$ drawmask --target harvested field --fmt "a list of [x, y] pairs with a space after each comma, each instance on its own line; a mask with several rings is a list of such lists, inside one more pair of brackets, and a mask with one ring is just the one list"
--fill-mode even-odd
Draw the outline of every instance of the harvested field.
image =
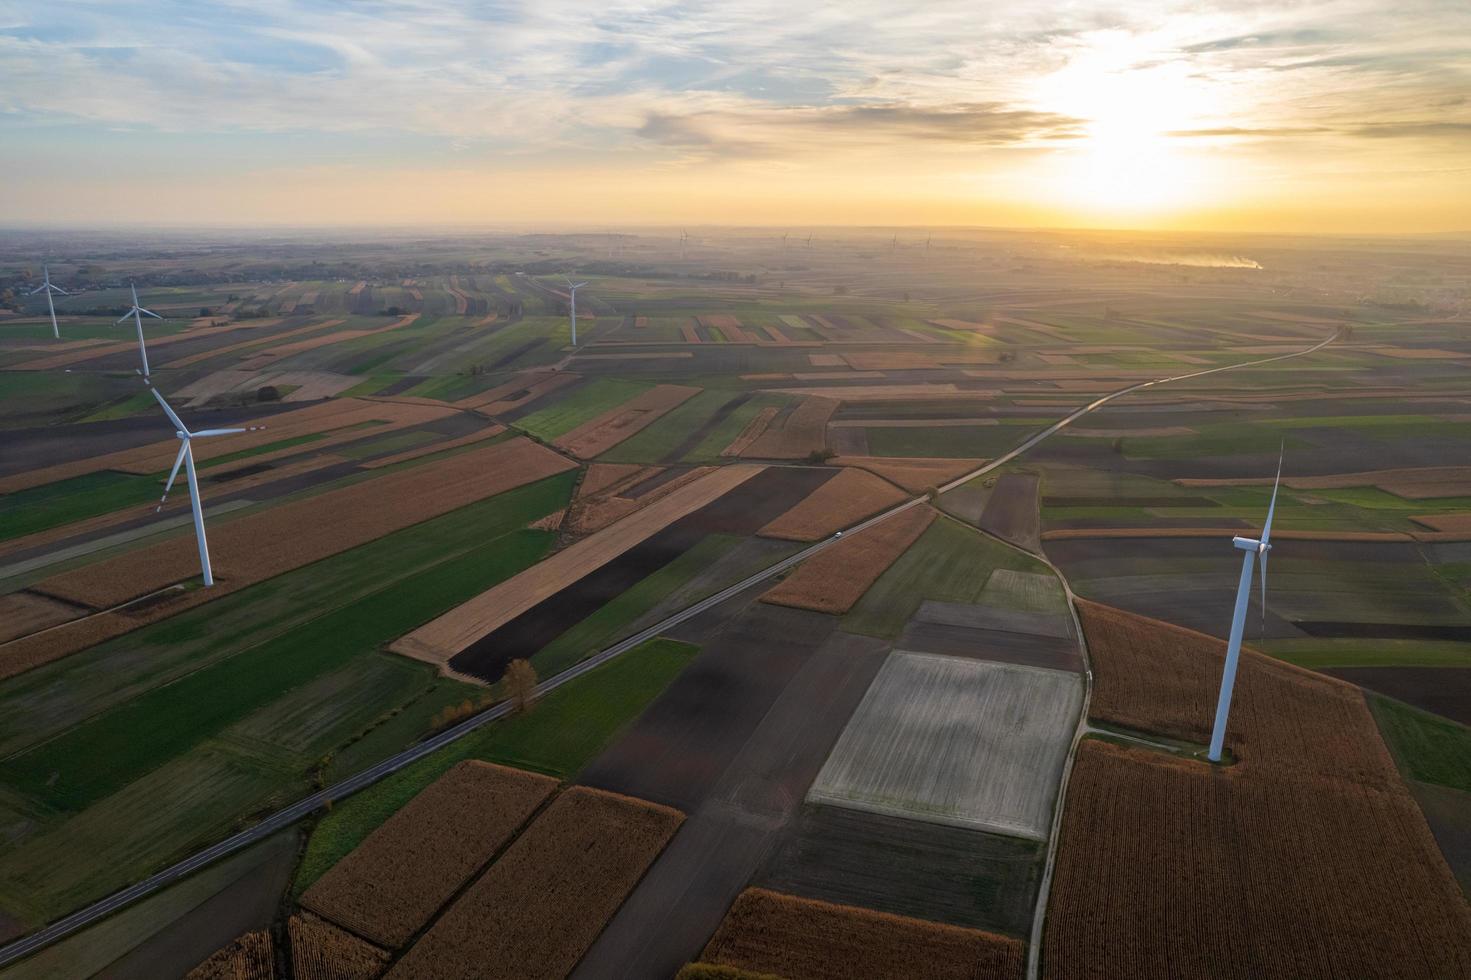
[[828, 461], [831, 465], [858, 467], [874, 473], [916, 494], [924, 492], [928, 488], [941, 486], [979, 467], [985, 461], [980, 459], [862, 457], [858, 456], [836, 456]]
[[859, 469], [846, 469], [825, 483], [803, 501], [757, 532], [762, 536], [804, 542], [816, 541], [907, 499], [905, 494], [886, 481]]
[[1458, 513], [1454, 514], [1427, 515], [1411, 517], [1411, 519], [1436, 531], [1462, 533], [1471, 531], [1471, 513]]
[[780, 583], [761, 596], [763, 602], [837, 614], [848, 612], [887, 569], [929, 527], [937, 512], [927, 505], [919, 505], [855, 534], [813, 556]]
[[46, 596], [24, 591], [0, 595], [0, 643], [31, 634], [75, 618], [84, 613], [84, 609]]
[[745, 453], [755, 441], [763, 435], [780, 410], [774, 407], [768, 407], [760, 410], [733, 441], [720, 452], [721, 457], [738, 457]]
[[[179, 369], [226, 354], [252, 347], [280, 341], [284, 339], [335, 327], [346, 321], [342, 319], [310, 323], [301, 327], [276, 333], [267, 338], [254, 338], [210, 349], [169, 361], [160, 366], [167, 368]], [[267, 321], [259, 320], [238, 324], [238, 326], [250, 326], [254, 329], [267, 325]], [[280, 323], [280, 319], [271, 319], [268, 324]]]
[[219, 950], [197, 966], [187, 975], [186, 980], [273, 980], [276, 972], [272, 939], [269, 930], [246, 933], [225, 947]]
[[733, 315], [725, 314], [701, 315], [697, 317], [701, 325], [708, 329], [717, 329], [732, 343], [752, 343], [756, 340], [744, 330], [739, 319]]
[[921, 384], [849, 385], [823, 387], [783, 387], [767, 389], [779, 393], [809, 397], [822, 397], [839, 399], [843, 402], [873, 402], [926, 400], [935, 401], [987, 401], [995, 399], [1000, 393], [994, 390], [963, 389], [952, 383], [927, 383]]
[[699, 388], [677, 385], [660, 385], [634, 397], [629, 401], [575, 428], [556, 439], [554, 445], [575, 456], [583, 458], [594, 457], [629, 438], [648, 426], [665, 414], [700, 392]]
[[[1471, 972], [1471, 912], [1382, 741], [1361, 693], [1350, 685], [1244, 650], [1226, 743], [1238, 762], [1223, 772], [1200, 762], [1094, 741], [1081, 745], [1068, 794], [1043, 963], [1050, 977], [1091, 976], [1106, 961], [1112, 975], [1149, 978], [1198, 975], [1310, 977], [1464, 976]], [[1079, 602], [1097, 681], [1090, 714], [1104, 722], [1199, 742], [1208, 736], [1225, 643], [1211, 637], [1088, 602]], [[1222, 908], [1235, 910], [1232, 929], [1201, 929], [1200, 921], [1219, 918]], [[1098, 903], [1100, 893], [1128, 899]]]
[[505, 425], [491, 424], [477, 431], [461, 437], [438, 441], [360, 463], [361, 468], [368, 469], [382, 468], [448, 450], [476, 443], [497, 436], [506, 431]]
[[1020, 941], [984, 932], [823, 902], [796, 898], [757, 888], [743, 892], [706, 948], [702, 959], [711, 963], [782, 976], [791, 980], [850, 980], [855, 977], [894, 980], [1019, 980], [1023, 971], [1023, 947]]
[[[285, 504], [209, 528], [218, 584], [212, 589], [182, 593], [144, 612], [134, 609], [99, 614], [82, 621], [0, 645], [0, 677], [8, 677], [267, 578], [329, 556], [471, 503], [569, 469], [572, 463], [525, 439], [516, 439]], [[47, 579], [37, 587], [63, 598], [107, 608], [196, 575], [198, 556], [192, 536], [179, 537]]]
[[579, 542], [396, 641], [389, 647], [396, 652], [442, 666], [486, 635], [620, 555], [682, 517], [706, 505], [762, 471], [764, 467], [738, 464], [718, 469], [594, 535]]
[[[526, 439], [513, 440], [282, 505], [210, 528], [211, 550], [220, 577], [236, 587], [276, 575], [470, 503], [572, 468], [573, 464]], [[197, 572], [198, 555], [192, 538], [178, 538], [43, 580], [37, 589], [69, 601], [104, 609], [185, 579]]]
[[1324, 673], [1467, 726], [1471, 726], [1471, 668], [1399, 666], [1323, 668]]
[[994, 329], [990, 323], [953, 319], [931, 319], [927, 322], [946, 329], [965, 331], [984, 331]]
[[949, 924], [1024, 936], [1031, 925], [1040, 870], [1041, 845], [1015, 838], [837, 807], [805, 806], [795, 828], [770, 855], [752, 883], [782, 893]]
[[[1376, 470], [1307, 477], [1284, 477], [1282, 481], [1288, 488], [1301, 490], [1332, 489], [1373, 486], [1406, 499], [1421, 499], [1471, 495], [1471, 466], [1437, 466]], [[1178, 479], [1173, 482], [1185, 487], [1245, 486], [1271, 486], [1273, 477], [1228, 479]]]
[[311, 916], [294, 915], [289, 919], [288, 927], [293, 977], [297, 980], [373, 980], [385, 970], [389, 954], [367, 942], [328, 923]]
[[459, 763], [403, 807], [302, 895], [301, 905], [389, 949], [401, 946], [426, 925], [442, 905], [497, 852], [558, 787], [553, 778], [472, 760]]
[[792, 343], [789, 337], [777, 327], [771, 324], [767, 324], [762, 327], [770, 337], [773, 343], [780, 345], [788, 345]]
[[650, 467], [637, 464], [591, 463], [578, 487], [577, 493], [579, 498], [595, 496], [609, 489], [616, 489], [618, 484], [630, 485], [638, 479], [646, 479], [662, 471], [661, 467]]
[[808, 359], [810, 364], [815, 367], [842, 367], [847, 366], [847, 363], [842, 355], [834, 354], [813, 353], [808, 355]]
[[395, 980], [452, 980], [456, 978], [505, 978], [511, 980], [566, 977], [682, 823], [684, 816], [676, 810], [598, 790], [575, 786], [562, 794], [442, 916], [387, 974]]
[[680, 331], [685, 342], [693, 344], [703, 343], [697, 332], [694, 324], [681, 324]]
[[888, 658], [807, 795], [808, 801], [1003, 833], [1036, 840], [1046, 839], [1051, 822], [1052, 807], [1082, 696], [1081, 680], [1071, 673], [949, 657], [898, 652]]
[[743, 454], [758, 458], [787, 459], [801, 459], [826, 447], [826, 425], [840, 403], [832, 398], [814, 396], [805, 399], [783, 419], [775, 420], [756, 438], [752, 441]]
[[[267, 429], [199, 442], [194, 458], [201, 465], [216, 458], [313, 435], [321, 436], [310, 443], [313, 450], [363, 438], [357, 427], [375, 423], [374, 434], [382, 435], [409, 426], [422, 424], [453, 414], [453, 409], [443, 406], [377, 402], [351, 398], [330, 401], [270, 417]], [[144, 475], [167, 473], [178, 451], [177, 440], [172, 438], [131, 449], [103, 454], [15, 474], [0, 479], [0, 495], [108, 469]], [[279, 456], [303, 452], [297, 444], [282, 449], [253, 455], [251, 463], [267, 462]]]
[[378, 328], [341, 330], [265, 349], [240, 365], [240, 370], [256, 370], [282, 358], [346, 341], [379, 334], [409, 326], [419, 319], [420, 314], [414, 313], [402, 317], [391, 323]]
[[978, 527], [1004, 540], [1033, 551], [1040, 551], [1039, 479], [1035, 474], [1007, 473], [998, 478], [982, 512]]
[[457, 408], [474, 410], [492, 416], [517, 409], [555, 390], [581, 380], [579, 375], [561, 372], [550, 373], [540, 372], [530, 372], [502, 385], [460, 400], [453, 404]]

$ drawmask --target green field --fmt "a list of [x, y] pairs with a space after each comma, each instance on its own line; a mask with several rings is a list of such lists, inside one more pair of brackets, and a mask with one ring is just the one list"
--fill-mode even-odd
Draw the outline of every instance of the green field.
[[105, 470], [78, 476], [9, 494], [0, 499], [0, 540], [23, 536], [127, 507], [137, 506], [159, 497], [163, 489], [157, 476], [144, 476]]
[[1387, 697], [1371, 693], [1365, 695], [1385, 740], [1406, 778], [1471, 792], [1471, 729], [1439, 716]]
[[553, 404], [530, 414], [515, 423], [517, 427], [546, 441], [551, 441], [642, 393], [652, 387], [646, 383], [607, 379], [599, 379], [581, 387], [576, 388]]
[[893, 639], [897, 637], [923, 600], [975, 603], [993, 570], [1000, 568], [1049, 574], [1045, 566], [950, 517], [939, 516], [912, 546], [892, 564], [842, 620], [843, 630]]
[[662, 638], [648, 641], [611, 662], [560, 687], [535, 704], [529, 712], [491, 724], [353, 796], [331, 810], [314, 829], [293, 887], [298, 894], [361, 842], [369, 833], [451, 766], [465, 759], [478, 759], [568, 778], [585, 766], [621, 728], [637, 716], [697, 654], [698, 647]]

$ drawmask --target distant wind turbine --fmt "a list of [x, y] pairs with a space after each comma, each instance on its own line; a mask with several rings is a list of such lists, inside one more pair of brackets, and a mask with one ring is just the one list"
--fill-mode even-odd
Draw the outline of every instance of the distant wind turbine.
[[681, 229], [680, 246], [681, 259], [684, 258], [687, 244], [689, 237], [686, 229]]
[[1282, 458], [1279, 453], [1279, 466], [1267, 515], [1260, 540], [1237, 536], [1232, 541], [1234, 547], [1243, 551], [1243, 563], [1235, 605], [1208, 758], [1213, 762], [1219, 762], [1221, 758], [1249, 600], [1254, 559], [1259, 555], [1261, 566], [1261, 591], [1263, 624], [1265, 620], [1267, 558], [1270, 550], [1270, 533], [1282, 468]]
[[49, 279], [49, 268], [43, 264], [43, 284], [32, 291], [29, 295], [45, 292], [47, 296], [49, 313], [53, 328], [53, 335], [55, 339], [59, 339], [59, 331], [54, 307], [53, 294], [70, 295], [67, 291], [51, 283]]
[[895, 234], [891, 240], [891, 252], [897, 248], [897, 234]]
[[142, 375], [146, 379], [150, 376], [150, 372], [147, 358], [141, 319], [143, 315], [159, 319], [164, 319], [154, 312], [140, 307], [135, 284], [130, 283], [132, 290], [132, 308], [115, 322], [120, 323], [132, 317], [135, 322], [142, 366]]
[[812, 234], [810, 231], [805, 240], [805, 246], [810, 247], [812, 243]]
[[790, 233], [784, 233], [781, 239], [783, 251], [787, 246], [787, 241]]
[[570, 313], [572, 344], [575, 348], [577, 345], [577, 334], [576, 291], [580, 288], [588, 284], [588, 282], [572, 283], [570, 278], [564, 277], [569, 288], [570, 300]]
[[169, 419], [176, 427], [176, 437], [181, 440], [180, 449], [156, 511], [161, 509], [178, 474], [181, 464], [186, 467], [186, 476], [191, 498], [192, 509], [204, 585], [210, 588], [214, 583], [203, 518], [203, 513], [192, 450], [192, 441], [197, 438], [204, 438], [259, 430], [263, 427], [207, 429], [191, 432], [169, 405], [156, 388], [149, 388]]

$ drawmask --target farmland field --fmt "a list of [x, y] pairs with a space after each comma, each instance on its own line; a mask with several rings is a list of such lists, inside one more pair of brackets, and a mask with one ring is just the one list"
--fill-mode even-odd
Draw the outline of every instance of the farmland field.
[[[0, 242], [0, 936], [22, 936], [220, 841], [361, 772], [374, 779], [294, 818], [286, 830], [118, 910], [0, 974], [138, 980], [182, 975], [223, 947], [206, 971], [314, 977], [541, 975], [593, 980], [690, 975], [1013, 977], [1050, 977], [1463, 975], [1466, 882], [1471, 877], [1471, 415], [1471, 263], [1459, 238], [945, 230], [694, 228], [633, 230], [119, 235], [20, 229]], [[1259, 533], [1283, 453], [1266, 596], [1254, 581], [1224, 766], [1201, 763], [1241, 559], [1229, 538]], [[198, 475], [216, 585], [204, 587], [186, 483], [155, 509], [179, 443], [138, 373], [129, 283], [166, 319], [145, 321], [153, 386], [192, 428], [263, 427], [198, 441]], [[1004, 463], [1023, 439], [1124, 387], [1219, 366], [1231, 370], [1137, 388], [1098, 404]], [[53, 340], [36, 263], [66, 285]], [[566, 279], [581, 281], [573, 345]], [[671, 120], [647, 126], [651, 148], [680, 128]], [[366, 202], [359, 217], [389, 222], [389, 202]], [[900, 512], [857, 534], [845, 529], [896, 506]]]
[[1056, 785], [1067, 751], [1073, 720], [1082, 703], [1082, 687], [1075, 674], [930, 655], [897, 652], [892, 654], [857, 710], [807, 796], [809, 801], [988, 830], [1036, 840], [1047, 837]]

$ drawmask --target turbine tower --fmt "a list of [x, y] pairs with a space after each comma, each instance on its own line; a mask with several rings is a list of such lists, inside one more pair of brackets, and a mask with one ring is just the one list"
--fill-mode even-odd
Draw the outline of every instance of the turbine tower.
[[53, 329], [53, 335], [55, 339], [59, 339], [59, 332], [54, 305], [53, 294], [70, 295], [67, 291], [51, 283], [49, 279], [49, 268], [43, 264], [43, 284], [31, 291], [29, 295], [45, 292], [48, 300], [48, 309]]
[[169, 419], [176, 427], [176, 437], [181, 440], [181, 445], [156, 512], [162, 508], [182, 463], [186, 469], [186, 476], [191, 498], [192, 509], [204, 585], [210, 588], [214, 583], [203, 518], [203, 513], [192, 450], [192, 439], [260, 430], [264, 427], [208, 429], [191, 432], [168, 404], [156, 388], [149, 387], [152, 393]]
[[682, 229], [680, 239], [680, 249], [681, 259], [685, 258], [685, 253], [687, 242], [689, 237], [686, 229]]
[[132, 290], [132, 308], [115, 322], [120, 323], [132, 317], [135, 321], [142, 365], [142, 374], [145, 379], [149, 378], [150, 374], [141, 319], [143, 315], [159, 319], [164, 319], [154, 312], [140, 307], [135, 285], [130, 283]]
[[1211, 762], [1219, 762], [1221, 758], [1249, 600], [1254, 558], [1260, 555], [1261, 577], [1262, 615], [1265, 622], [1266, 575], [1271, 527], [1282, 467], [1282, 460], [1279, 454], [1279, 466], [1267, 515], [1260, 540], [1236, 536], [1232, 542], [1234, 547], [1244, 552], [1242, 568], [1235, 605], [1208, 757]]
[[810, 248], [812, 241], [812, 234], [810, 231], [805, 240], [805, 245]]
[[588, 282], [572, 283], [570, 278], [564, 277], [569, 288], [570, 300], [570, 311], [572, 346], [577, 347], [576, 296], [576, 291], [580, 288], [588, 284]]

